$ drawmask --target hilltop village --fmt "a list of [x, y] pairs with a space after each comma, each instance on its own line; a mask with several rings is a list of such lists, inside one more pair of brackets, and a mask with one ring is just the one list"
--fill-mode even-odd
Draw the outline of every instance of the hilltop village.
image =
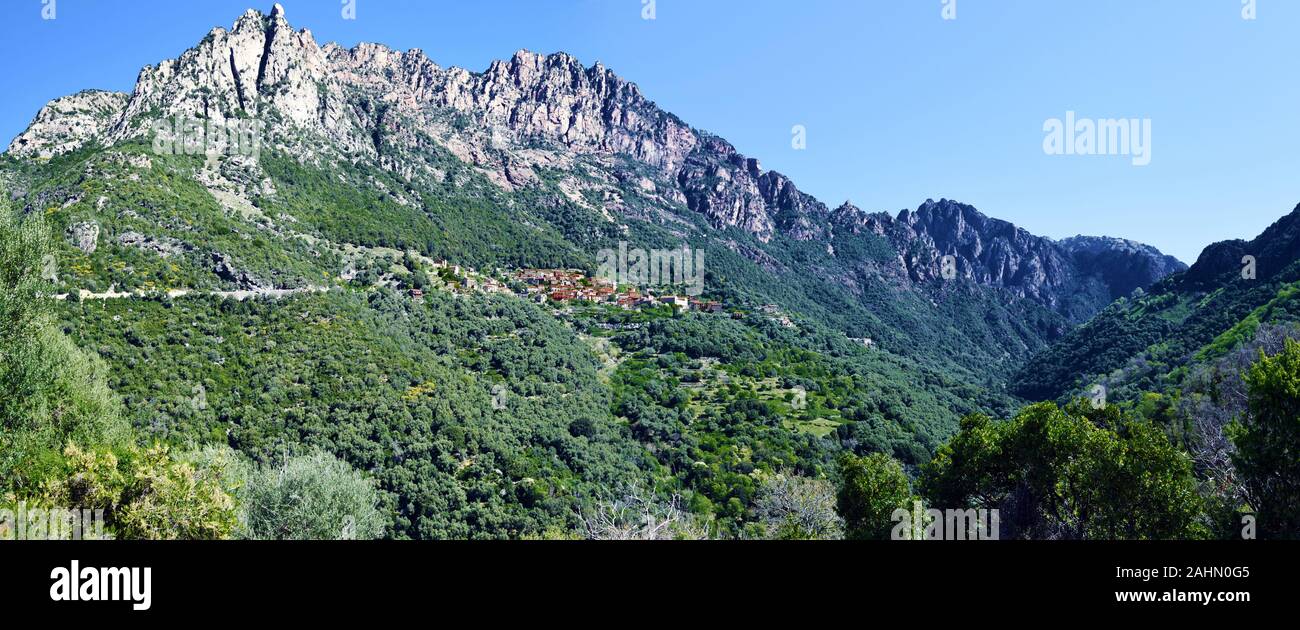
[[508, 270], [497, 269], [492, 275], [442, 261], [429, 261], [411, 266], [426, 268], [430, 273], [421, 275], [426, 279], [418, 281], [409, 279], [403, 281], [391, 276], [384, 284], [406, 288], [409, 295], [415, 299], [423, 299], [428, 288], [439, 285], [452, 292], [471, 292], [513, 294], [539, 301], [548, 301], [555, 304], [584, 303], [616, 306], [626, 310], [637, 310], [650, 307], [670, 306], [679, 312], [692, 311], [710, 313], [722, 313], [725, 309], [721, 301], [702, 299], [672, 292], [657, 293], [653, 290], [617, 285], [603, 278], [589, 276], [581, 269], [561, 269], [531, 268]]
[[644, 291], [630, 287], [621, 288], [606, 279], [589, 277], [582, 270], [564, 269], [522, 269], [513, 273], [513, 279], [523, 285], [525, 294], [532, 296], [544, 296], [553, 302], [562, 303], [574, 301], [614, 304], [625, 309], [631, 310], [653, 306], [670, 306], [682, 311], [696, 311], [718, 313], [724, 311], [721, 302], [673, 294], [654, 295], [650, 290]]

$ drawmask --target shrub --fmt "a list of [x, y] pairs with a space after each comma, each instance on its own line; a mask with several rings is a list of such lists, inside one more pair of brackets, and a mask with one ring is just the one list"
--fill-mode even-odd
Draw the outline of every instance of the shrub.
[[74, 444], [65, 449], [61, 474], [46, 481], [40, 502], [50, 505], [76, 509], [103, 510], [109, 531], [122, 539], [229, 539], [236, 530], [238, 520], [235, 502], [221, 485], [223, 472], [219, 467], [202, 468], [174, 458], [166, 447], [159, 445], [149, 448], [129, 447], [119, 454], [105, 448], [84, 450]]
[[252, 474], [241, 494], [247, 511], [248, 535], [256, 539], [297, 540], [373, 539], [383, 535], [384, 518], [378, 507], [379, 495], [372, 481], [346, 463], [323, 451], [291, 458], [279, 465], [264, 467]]

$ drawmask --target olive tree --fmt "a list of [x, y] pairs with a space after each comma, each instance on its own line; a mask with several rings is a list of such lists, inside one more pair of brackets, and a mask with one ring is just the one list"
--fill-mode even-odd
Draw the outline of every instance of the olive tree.
[[385, 520], [379, 508], [379, 493], [373, 481], [344, 462], [327, 453], [317, 452], [289, 458], [280, 464], [262, 467], [250, 475], [241, 493], [247, 516], [247, 535], [253, 539], [301, 540], [373, 539], [383, 535]]

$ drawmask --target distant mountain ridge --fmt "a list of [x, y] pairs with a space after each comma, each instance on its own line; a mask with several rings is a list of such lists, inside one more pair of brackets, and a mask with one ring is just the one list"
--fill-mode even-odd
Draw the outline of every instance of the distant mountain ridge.
[[911, 281], [928, 282], [938, 279], [943, 256], [954, 256], [958, 274], [979, 284], [1004, 289], [1020, 297], [1035, 300], [1079, 323], [1115, 299], [1151, 285], [1167, 275], [1186, 269], [1186, 265], [1148, 245], [1115, 238], [1078, 236], [1058, 242], [1034, 235], [1006, 221], [988, 217], [970, 205], [946, 200], [928, 200], [914, 211], [903, 210], [896, 218], [886, 213], [863, 214], [842, 208], [835, 213], [837, 226], [850, 231], [868, 231], [887, 237], [900, 253], [903, 270]]
[[1279, 273], [1300, 257], [1300, 205], [1293, 211], [1274, 222], [1254, 239], [1247, 241], [1237, 239], [1218, 242], [1207, 247], [1188, 271], [1183, 281], [1193, 284], [1215, 281], [1242, 272], [1246, 265], [1245, 256], [1251, 256], [1254, 260], [1254, 270], [1257, 277], [1267, 278]]

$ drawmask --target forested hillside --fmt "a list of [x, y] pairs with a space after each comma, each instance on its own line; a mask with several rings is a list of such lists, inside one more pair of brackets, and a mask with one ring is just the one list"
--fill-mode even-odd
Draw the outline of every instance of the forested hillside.
[[[1013, 391], [1031, 399], [1067, 399], [1080, 394], [1156, 423], [1173, 442], [1190, 453], [1214, 524], [1235, 523], [1224, 511], [1267, 514], [1273, 521], [1260, 526], [1273, 536], [1296, 536], [1295, 472], [1290, 469], [1300, 434], [1292, 365], [1300, 325], [1300, 207], [1250, 241], [1227, 241], [1209, 246], [1189, 270], [1171, 276], [1129, 299], [1122, 299], [1029, 361], [1015, 378]], [[1255, 439], [1269, 443], [1260, 454]]]
[[1213, 361], [1254, 338], [1261, 324], [1300, 321], [1300, 304], [1296, 300], [1297, 283], [1300, 279], [1300, 207], [1250, 242], [1230, 241], [1211, 245], [1188, 271], [1171, 276], [1128, 299], [1121, 299], [1029, 361], [1015, 378], [1013, 391], [1032, 400], [1065, 398], [1101, 382], [1107, 385], [1112, 398], [1133, 398], [1137, 393], [1177, 387], [1191, 365]]
[[[422, 52], [316, 44], [309, 31], [294, 31], [278, 6], [268, 16], [252, 10], [175, 59], [144, 69], [132, 94], [84, 92], [51, 102], [0, 158], [1, 467], [0, 502], [103, 507], [118, 538], [896, 538], [891, 515], [915, 507], [1004, 510], [1007, 538], [1230, 538], [1240, 514], [1270, 513], [1269, 535], [1294, 535], [1294, 492], [1270, 473], [1288, 455], [1297, 347], [1286, 342], [1300, 268], [1293, 214], [1254, 242], [1217, 245], [1190, 269], [1148, 246], [1113, 238], [1046, 239], [953, 200], [928, 201], [896, 214], [825, 205], [713, 134], [692, 128], [602, 65], [524, 51], [481, 72], [439, 67]], [[593, 299], [601, 251], [628, 248], [702, 251], [702, 295], [672, 295], [681, 288], [618, 280]], [[208, 127], [261, 125], [256, 150], [246, 153], [166, 135], [195, 119]], [[1084, 405], [1073, 399], [1099, 382], [1113, 404]], [[1257, 277], [1243, 280], [1236, 261], [1254, 255]], [[535, 284], [559, 276], [571, 279], [564, 287]]]

